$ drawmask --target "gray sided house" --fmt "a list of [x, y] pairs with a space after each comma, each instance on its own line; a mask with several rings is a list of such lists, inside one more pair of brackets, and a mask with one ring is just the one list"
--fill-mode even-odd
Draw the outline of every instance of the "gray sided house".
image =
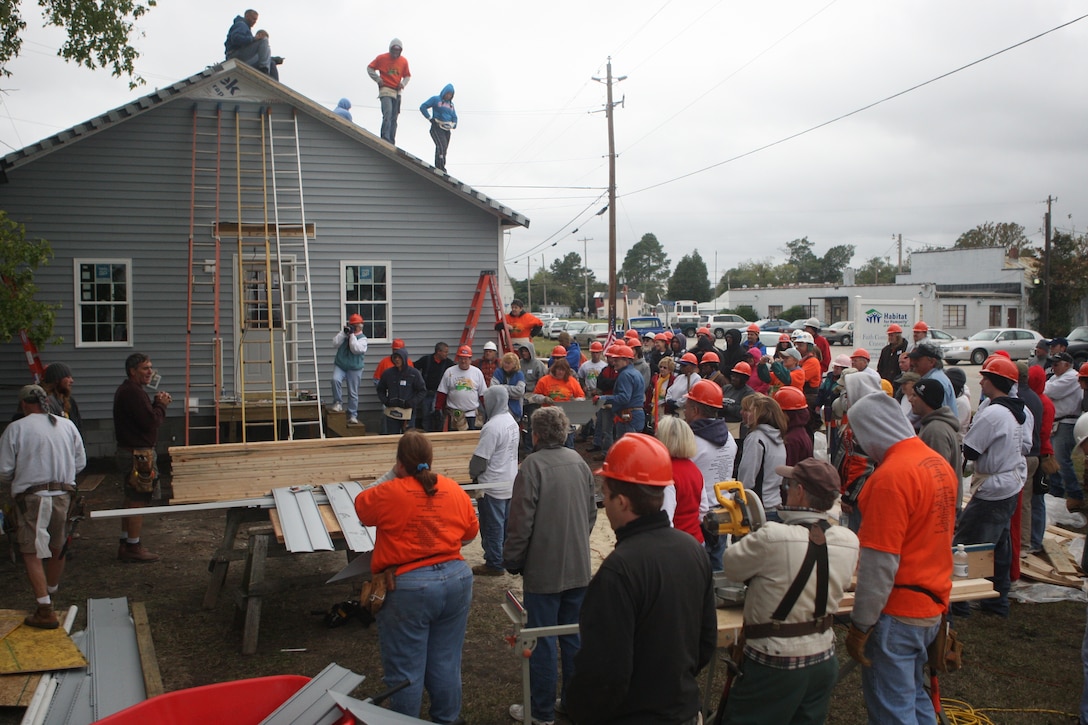
[[[379, 360], [389, 354], [393, 338], [405, 339], [411, 358], [422, 356], [440, 340], [457, 345], [481, 270], [502, 270], [503, 229], [528, 225], [528, 219], [252, 69], [228, 61], [0, 159], [0, 208], [26, 227], [28, 237], [47, 239], [56, 257], [37, 272], [38, 299], [60, 304], [55, 331], [64, 341], [41, 349], [43, 363], [62, 361], [72, 366], [90, 456], [112, 454], [112, 399], [129, 353], [149, 353], [160, 376], [159, 387], [174, 397], [159, 446], [214, 442], [215, 419], [226, 420], [226, 409], [275, 400], [284, 420], [286, 400], [329, 403], [334, 351], [331, 340], [351, 313], [363, 314], [370, 343], [361, 391], [361, 416], [375, 430], [381, 410], [370, 379]], [[22, 348], [17, 341], [0, 346], [0, 376], [13, 411], [14, 389], [30, 379]], [[306, 419], [305, 405], [293, 404], [292, 420]], [[476, 346], [494, 334], [489, 325], [481, 327]]]

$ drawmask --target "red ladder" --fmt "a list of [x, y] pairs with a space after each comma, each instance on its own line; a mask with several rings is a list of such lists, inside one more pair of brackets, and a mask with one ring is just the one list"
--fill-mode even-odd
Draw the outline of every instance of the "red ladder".
[[471, 346], [473, 341], [483, 308], [485, 294], [490, 292], [492, 308], [498, 336], [500, 348], [503, 352], [513, 352], [511, 340], [507, 329], [504, 323], [505, 319], [501, 298], [499, 293], [497, 276], [495, 270], [482, 270], [472, 300], [461, 339], [459, 344]]

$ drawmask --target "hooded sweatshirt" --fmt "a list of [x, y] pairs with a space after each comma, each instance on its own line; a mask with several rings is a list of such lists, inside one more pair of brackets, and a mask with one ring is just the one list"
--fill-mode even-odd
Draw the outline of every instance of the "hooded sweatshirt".
[[922, 417], [918, 434], [922, 441], [948, 462], [954, 471], [962, 471], [963, 456], [959, 436], [960, 424], [957, 414], [947, 406], [943, 406]]
[[703, 503], [700, 509], [700, 515], [704, 514], [713, 506], [717, 505], [714, 489], [714, 483], [732, 480], [737, 447], [724, 420], [720, 419], [701, 418], [690, 423], [696, 442], [696, 454], [692, 459], [702, 474], [704, 487]]
[[481, 429], [479, 442], [470, 461], [469, 471], [471, 476], [480, 483], [492, 483], [503, 484], [495, 488], [484, 489], [485, 495], [501, 500], [510, 499], [518, 470], [518, 452], [520, 437], [520, 429], [517, 422], [510, 413], [508, 392], [505, 386], [499, 385], [485, 389], [482, 395], [483, 405], [488, 419]]
[[338, 103], [337, 107], [332, 111], [349, 122], [353, 120], [349, 109], [352, 107], [350, 100], [346, 98], [341, 98]]
[[[420, 110], [424, 117], [442, 124], [450, 124], [450, 129], [457, 126], [457, 116], [452, 98], [448, 101], [443, 99], [447, 93], [454, 94], [454, 88], [453, 84], [447, 84], [439, 94], [428, 99], [420, 106]], [[431, 116], [426, 112], [431, 110]]]
[[1042, 406], [1042, 411], [1040, 430], [1040, 442], [1039, 455], [1053, 455], [1054, 451], [1051, 441], [1055, 412], [1053, 402], [1044, 393], [1046, 375], [1044, 367], [1032, 366], [1029, 370], [1028, 381], [1029, 387], [1039, 396]]
[[748, 488], [755, 492], [763, 504], [764, 508], [769, 510], [782, 506], [781, 493], [782, 477], [776, 473], [776, 467], [786, 465], [786, 448], [780, 431], [772, 425], [760, 424], [750, 431], [744, 440], [744, 453], [740, 460], [737, 477]]
[[811, 418], [809, 411], [806, 407], [805, 409], [784, 411], [788, 421], [788, 427], [784, 440], [786, 455], [786, 465], [793, 466], [802, 460], [813, 457], [813, 439], [806, 428]]
[[1017, 494], [1025, 484], [1027, 477], [1027, 464], [1024, 456], [1030, 452], [1034, 425], [1033, 417], [1022, 400], [1005, 395], [990, 399], [990, 404], [981, 409], [974, 418], [970, 429], [964, 437], [964, 456], [975, 463], [975, 472], [986, 476], [973, 495], [986, 501], [1000, 501]]

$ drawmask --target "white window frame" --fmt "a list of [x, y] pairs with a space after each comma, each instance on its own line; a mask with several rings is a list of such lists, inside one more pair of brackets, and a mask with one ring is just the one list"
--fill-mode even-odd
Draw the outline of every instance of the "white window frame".
[[[343, 319], [339, 321], [340, 325], [351, 314], [353, 309], [358, 305], [384, 304], [387, 312], [386, 317], [386, 334], [383, 338], [370, 335], [372, 320], [364, 313], [364, 331], [367, 331], [368, 342], [389, 342], [394, 338], [393, 327], [393, 284], [392, 264], [391, 260], [340, 260], [339, 265], [340, 291], [340, 304], [339, 308]], [[347, 300], [347, 288], [346, 269], [350, 266], [356, 266], [385, 267], [385, 281], [386, 293], [384, 302]]]
[[[133, 307], [133, 263], [131, 258], [106, 258], [90, 257], [88, 258], [74, 258], [73, 263], [74, 302], [73, 306], [74, 342], [76, 348], [130, 348], [134, 346]], [[126, 313], [127, 340], [102, 342], [93, 341], [89, 342], [83, 340], [82, 333], [83, 328], [82, 313], [85, 305], [95, 305], [95, 300], [85, 302], [82, 297], [82, 283], [80, 273], [81, 265], [93, 265], [108, 264], [125, 266], [126, 298], [124, 302]], [[111, 300], [110, 304], [119, 304]]]

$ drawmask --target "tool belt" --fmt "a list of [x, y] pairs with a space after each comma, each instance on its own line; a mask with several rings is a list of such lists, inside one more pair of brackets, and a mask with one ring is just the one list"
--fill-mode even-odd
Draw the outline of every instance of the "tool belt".
[[135, 490], [141, 493], [149, 493], [153, 491], [156, 478], [155, 464], [156, 452], [154, 448], [131, 449], [133, 470], [127, 475], [127, 483]]
[[639, 408], [630, 407], [632, 408], [621, 409], [614, 417], [614, 423], [629, 423], [633, 416], [633, 412], [637, 410], [642, 410]]
[[959, 670], [962, 666], [962, 659], [964, 644], [957, 636], [947, 619], [947, 615], [942, 615], [941, 621], [937, 636], [927, 649], [929, 667], [933, 670], [939, 672], [953, 672]]
[[790, 638], [822, 633], [830, 629], [833, 623], [833, 614], [827, 614], [821, 618], [812, 621], [788, 623], [780, 622], [772, 622], [748, 625], [743, 626], [744, 635], [748, 639], [756, 639], [768, 637], [777, 637]]
[[45, 483], [33, 485], [16, 495], [15, 498], [19, 498], [29, 494], [35, 494], [44, 491], [61, 491], [71, 493], [76, 492], [76, 487], [72, 484], [56, 482]]
[[359, 603], [360, 607], [368, 612], [373, 616], [377, 614], [383, 605], [388, 591], [395, 591], [395, 567], [391, 567], [373, 575], [371, 580], [364, 583], [361, 591]]

